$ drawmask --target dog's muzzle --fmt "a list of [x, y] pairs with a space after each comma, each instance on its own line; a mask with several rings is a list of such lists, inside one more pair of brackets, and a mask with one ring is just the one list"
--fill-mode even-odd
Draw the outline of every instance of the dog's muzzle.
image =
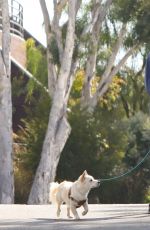
[[101, 182], [100, 181], [99, 179], [97, 183], [98, 187], [99, 187]]

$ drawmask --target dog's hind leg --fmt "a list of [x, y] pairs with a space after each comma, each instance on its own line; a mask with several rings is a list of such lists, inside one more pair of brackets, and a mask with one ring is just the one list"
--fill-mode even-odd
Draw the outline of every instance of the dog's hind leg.
[[59, 217], [61, 212], [61, 207], [60, 209], [62, 202], [63, 204], [63, 201], [60, 195], [59, 190], [56, 195], [57, 211], [57, 217]]
[[72, 218], [72, 216], [70, 216], [70, 207], [67, 206], [67, 216], [68, 218]]
[[58, 202], [57, 205], [58, 205], [57, 208], [57, 217], [61, 216], [60, 215], [61, 210], [60, 207], [62, 203], [63, 202]]

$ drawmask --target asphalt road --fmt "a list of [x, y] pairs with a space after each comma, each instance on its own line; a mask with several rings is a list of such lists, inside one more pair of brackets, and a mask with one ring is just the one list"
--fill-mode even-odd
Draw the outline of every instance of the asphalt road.
[[130, 229], [135, 230], [150, 230], [150, 214], [148, 214], [148, 204], [141, 204], [119, 205], [113, 204], [115, 205], [89, 205], [89, 212], [84, 218], [81, 214], [82, 208], [78, 209], [81, 219], [79, 220], [67, 219], [66, 214], [66, 207], [67, 206], [63, 205], [61, 215], [62, 216], [58, 219], [55, 214], [56, 212], [56, 207], [52, 205], [0, 205], [0, 229], [7, 230], [5, 229], [18, 230], [67, 230], [71, 229], [76, 230], [80, 229], [85, 230], [96, 230], [100, 229], [107, 230], [119, 230], [117, 229], [126, 230]]

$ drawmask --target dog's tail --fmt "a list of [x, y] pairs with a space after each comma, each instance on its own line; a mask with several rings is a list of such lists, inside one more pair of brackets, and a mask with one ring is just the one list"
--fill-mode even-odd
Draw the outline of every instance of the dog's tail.
[[59, 184], [60, 183], [55, 182], [51, 182], [53, 183], [50, 183], [50, 187], [49, 200], [51, 203], [56, 203], [56, 195]]

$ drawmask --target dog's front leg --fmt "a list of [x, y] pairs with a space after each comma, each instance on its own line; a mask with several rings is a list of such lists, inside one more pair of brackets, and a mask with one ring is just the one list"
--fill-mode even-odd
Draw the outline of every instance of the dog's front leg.
[[58, 206], [57, 211], [57, 217], [61, 216], [60, 215], [60, 211], [61, 212], [60, 206]]
[[82, 213], [82, 215], [86, 215], [88, 211], [88, 202], [87, 201], [83, 204], [84, 210]]
[[75, 206], [71, 206], [71, 210], [75, 218], [76, 219], [80, 219], [79, 215], [78, 214]]

